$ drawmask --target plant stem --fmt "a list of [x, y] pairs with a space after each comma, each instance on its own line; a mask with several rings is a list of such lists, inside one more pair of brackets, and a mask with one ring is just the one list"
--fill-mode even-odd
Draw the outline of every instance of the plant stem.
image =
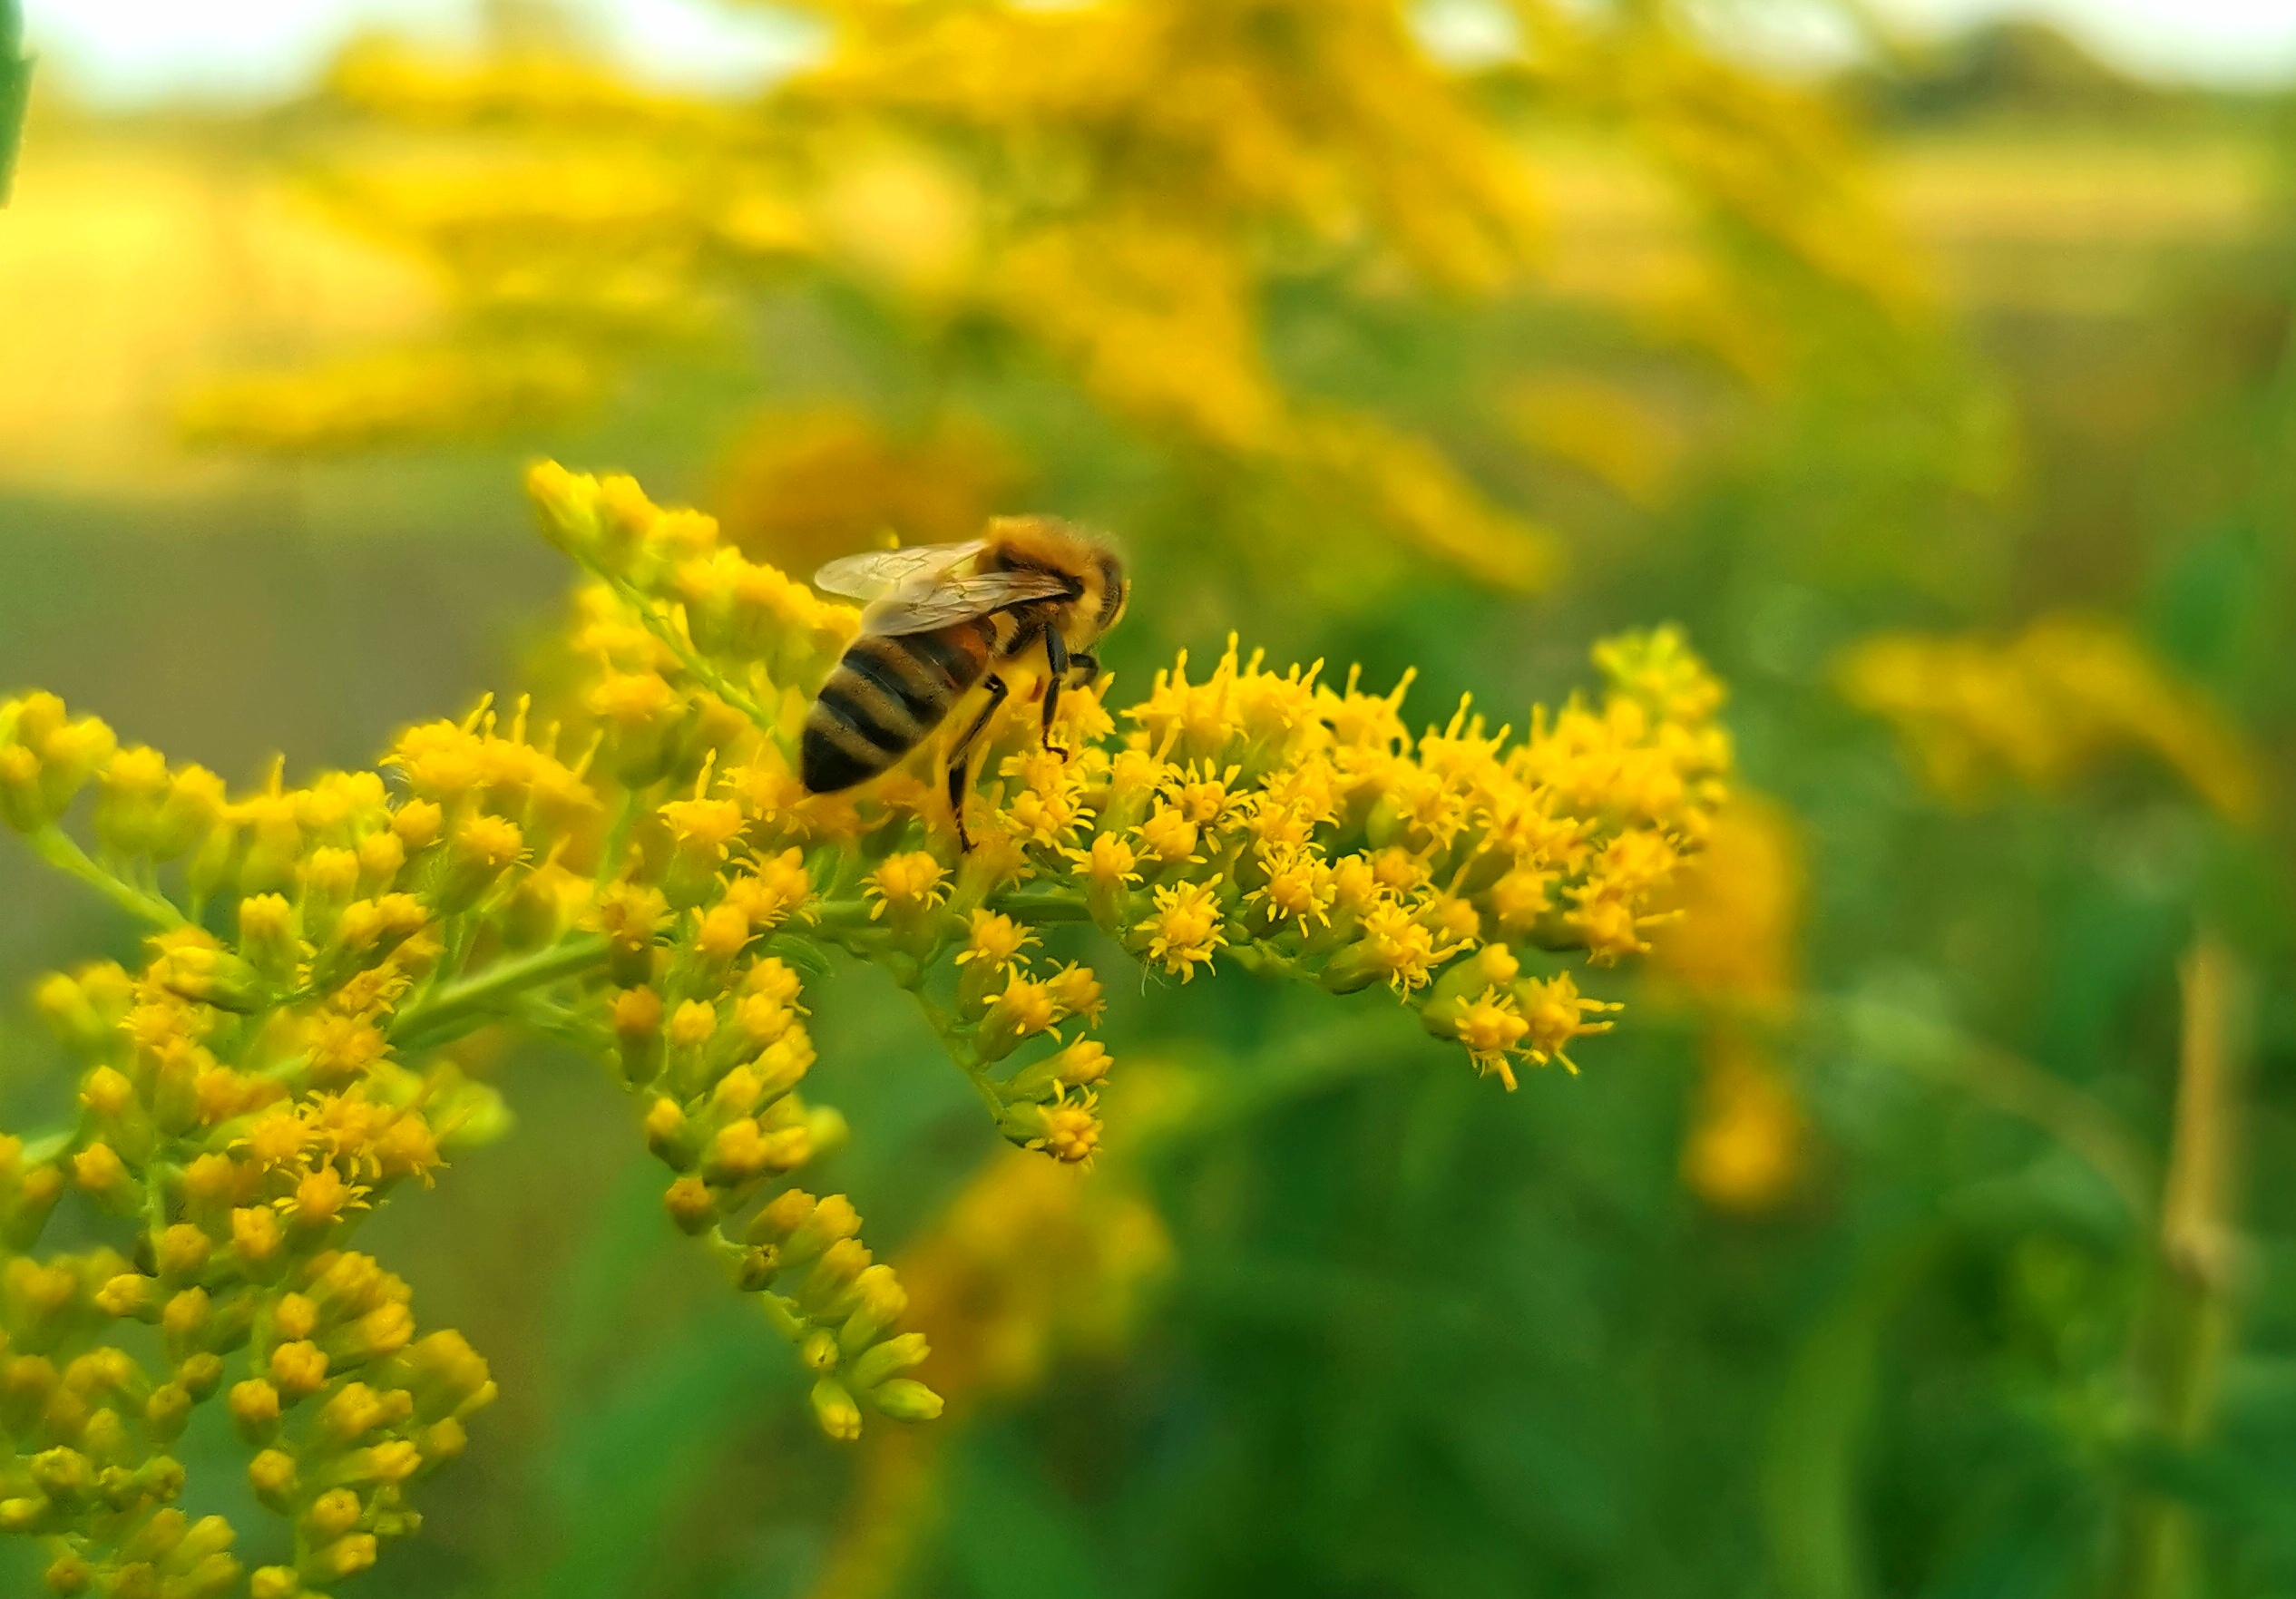
[[603, 579], [633, 610], [644, 627], [670, 651], [683, 669], [761, 729], [771, 732], [777, 724], [756, 699], [738, 687], [708, 663], [662, 615], [656, 603], [619, 576], [592, 566], [591, 570]]
[[989, 1108], [992, 1118], [1001, 1117], [1005, 1107], [994, 1081], [968, 1044], [957, 1036], [954, 1021], [943, 1009], [917, 987], [911, 990], [927, 1021], [953, 1063], [962, 1071]]
[[609, 945], [604, 934], [586, 934], [523, 956], [496, 962], [480, 973], [438, 990], [400, 1015], [390, 1030], [392, 1042], [402, 1045], [422, 1041], [424, 1035], [466, 1018], [484, 1017], [495, 1003], [532, 989], [587, 970], [603, 960]]
[[[2183, 1027], [2169, 1165], [2164, 1178], [2153, 1291], [2135, 1329], [2132, 1356], [2138, 1392], [2161, 1438], [2178, 1450], [2191, 1450], [2203, 1442], [2213, 1421], [2223, 1364], [2232, 1341], [2232, 1248], [2236, 1224], [2237, 1128], [2245, 1051], [2246, 986], [2236, 953], [2213, 931], [2203, 930], [2182, 963]], [[2138, 1487], [2124, 1505], [2111, 1592], [2126, 1599], [2173, 1599], [2193, 1587], [2191, 1511], [2180, 1502]]]
[[1857, 1044], [1885, 1059], [1959, 1090], [2043, 1131], [2090, 1166], [2110, 1186], [2140, 1226], [2154, 1224], [2154, 1161], [2118, 1116], [2094, 1097], [2018, 1055], [1934, 1021], [1870, 1001], [1818, 999], [1806, 1008], [1810, 1020], [1841, 1027]]
[[130, 913], [163, 929], [171, 930], [186, 925], [186, 918], [173, 903], [129, 884], [90, 857], [81, 846], [59, 827], [51, 823], [24, 835], [29, 847], [44, 862], [84, 882]]
[[1022, 915], [1031, 922], [1083, 921], [1090, 920], [1090, 913], [1081, 894], [1003, 891], [988, 896], [989, 908], [1001, 913]]

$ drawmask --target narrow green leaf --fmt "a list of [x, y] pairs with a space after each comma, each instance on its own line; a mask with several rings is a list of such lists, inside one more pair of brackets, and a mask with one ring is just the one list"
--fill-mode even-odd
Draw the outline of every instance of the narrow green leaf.
[[7, 204], [11, 194], [14, 172], [28, 100], [32, 62], [22, 50], [21, 21], [17, 0], [0, 0], [0, 207]]

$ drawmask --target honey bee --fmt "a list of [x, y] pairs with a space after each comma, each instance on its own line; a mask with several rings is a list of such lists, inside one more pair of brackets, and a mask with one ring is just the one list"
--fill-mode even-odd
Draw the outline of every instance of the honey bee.
[[949, 750], [948, 795], [962, 849], [971, 848], [962, 820], [972, 746], [1011, 688], [997, 668], [1041, 648], [1047, 668], [1040, 731], [1049, 749], [1061, 688], [1091, 683], [1099, 668], [1091, 648], [1121, 618], [1128, 600], [1128, 581], [1116, 552], [1070, 522], [1049, 517], [994, 518], [981, 540], [865, 553], [831, 561], [815, 575], [816, 588], [867, 601], [859, 632], [827, 678], [807, 714], [801, 742], [801, 778], [809, 793], [843, 791], [884, 771], [926, 739], [976, 683], [986, 690], [986, 701]]

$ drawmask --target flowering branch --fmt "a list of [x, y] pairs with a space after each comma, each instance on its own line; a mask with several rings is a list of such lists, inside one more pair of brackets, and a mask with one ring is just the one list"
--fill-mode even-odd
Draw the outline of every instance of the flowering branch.
[[[417, 1338], [406, 1285], [351, 1244], [366, 1214], [507, 1119], [444, 1046], [487, 1025], [542, 1030], [591, 1052], [638, 1103], [642, 1136], [669, 1171], [663, 1204], [796, 1349], [828, 1435], [938, 1414], [902, 1285], [861, 1241], [854, 1204], [796, 1186], [802, 1170], [848, 1136], [843, 1117], [799, 1092], [815, 1058], [805, 999], [839, 950], [904, 986], [1008, 1142], [1081, 1164], [1099, 1150], [1103, 990], [1092, 969], [1044, 952], [1046, 930], [1085, 921], [1168, 980], [1227, 965], [1341, 994], [1382, 987], [1505, 1085], [1612, 1025], [1557, 953], [1607, 963], [1641, 950], [1654, 893], [1703, 838], [1729, 761], [1714, 682], [1670, 630], [1602, 646], [1607, 695], [1533, 715], [1520, 741], [1470, 712], [1413, 736], [1390, 694], [1226, 654], [1199, 680], [1180, 659], [1119, 723], [1092, 689], [1066, 696], [1048, 749], [1021, 696], [988, 726], [985, 788], [967, 801], [972, 851], [960, 852], [928, 748], [861, 792], [811, 796], [790, 767], [790, 735], [859, 618], [722, 544], [709, 518], [654, 507], [632, 483], [541, 466], [530, 479], [546, 534], [590, 572], [567, 641], [572, 687], [546, 723], [527, 700], [405, 730], [379, 771], [335, 773], [239, 796], [36, 693], [0, 707], [0, 814], [43, 855], [159, 929], [139, 971], [101, 962], [44, 981], [39, 1007], [83, 1066], [74, 1126], [38, 1141], [0, 1137], [0, 1529], [47, 1538], [58, 1591], [129, 1592], [132, 1580], [198, 1599], [241, 1582], [228, 1525], [183, 1519], [173, 1445], [195, 1408], [225, 1393], [257, 1497], [295, 1529], [294, 1558], [246, 1579], [259, 1599], [290, 1599], [358, 1572], [416, 1524], [408, 1491], [462, 1451], [464, 1420], [493, 1397], [484, 1361], [453, 1331]], [[134, 1223], [137, 1252], [34, 1253], [65, 1194]], [[119, 1346], [122, 1319], [160, 1328], [156, 1367]]]

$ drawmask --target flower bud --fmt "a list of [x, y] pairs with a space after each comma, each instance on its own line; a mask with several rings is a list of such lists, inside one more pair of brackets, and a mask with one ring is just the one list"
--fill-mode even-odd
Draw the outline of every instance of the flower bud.
[[443, 873], [434, 888], [431, 902], [441, 915], [453, 915], [475, 905], [501, 875], [523, 856], [524, 843], [520, 827], [506, 819], [481, 814], [468, 819], [457, 829], [447, 848]]
[[263, 1008], [265, 999], [259, 975], [250, 963], [229, 951], [197, 943], [178, 943], [154, 964], [152, 975], [164, 988], [181, 998], [236, 1013], [251, 1013]]
[[799, 1289], [797, 1297], [801, 1306], [818, 1319], [833, 1321], [843, 1319], [830, 1311], [841, 1306], [845, 1295], [871, 1263], [871, 1253], [857, 1238], [848, 1237], [829, 1245], [816, 1261]]
[[660, 1069], [663, 1052], [663, 1004], [658, 994], [650, 987], [640, 986], [617, 992], [611, 1009], [623, 1078], [633, 1087], [650, 1082]]
[[859, 1438], [862, 1427], [861, 1412], [849, 1392], [833, 1378], [825, 1376], [814, 1385], [810, 1397], [816, 1420], [825, 1435], [835, 1440], [848, 1441]]
[[923, 1362], [931, 1351], [924, 1334], [911, 1331], [873, 1344], [860, 1353], [851, 1366], [849, 1376], [855, 1388], [864, 1391], [874, 1389], [884, 1381]]
[[155, 1388], [145, 1406], [143, 1419], [145, 1428], [163, 1446], [173, 1443], [188, 1424], [193, 1403], [191, 1394], [179, 1384], [171, 1382]]
[[1058, 1097], [1065, 1088], [1091, 1087], [1104, 1079], [1112, 1063], [1107, 1050], [1097, 1038], [1083, 1038], [1016, 1073], [1004, 1087], [1010, 1098], [1042, 1101]]
[[269, 1365], [271, 1382], [289, 1403], [318, 1391], [326, 1380], [329, 1359], [314, 1342], [303, 1340], [282, 1343], [273, 1350]]
[[794, 1267], [809, 1263], [835, 1243], [855, 1237], [860, 1230], [861, 1218], [846, 1195], [833, 1194], [816, 1202], [781, 1243], [784, 1266]]
[[296, 1463], [292, 1457], [277, 1448], [264, 1448], [253, 1458], [248, 1468], [249, 1483], [256, 1497], [266, 1507], [283, 1514], [288, 1510], [298, 1481]]
[[908, 1308], [907, 1296], [890, 1265], [874, 1264], [863, 1272], [855, 1285], [855, 1307], [839, 1330], [837, 1341], [842, 1352], [847, 1356], [856, 1355], [871, 1346], [884, 1329], [896, 1322]]
[[185, 1358], [177, 1367], [175, 1380], [191, 1397], [195, 1402], [205, 1402], [220, 1385], [224, 1370], [221, 1357], [210, 1351], [199, 1351]]
[[188, 1224], [177, 1223], [163, 1230], [156, 1253], [157, 1265], [162, 1278], [174, 1282], [192, 1276], [205, 1266], [212, 1253], [212, 1242], [203, 1231]]
[[375, 1565], [378, 1555], [377, 1540], [373, 1534], [355, 1533], [340, 1538], [314, 1553], [305, 1563], [305, 1569], [318, 1581], [338, 1581], [364, 1572]]
[[699, 1136], [678, 1102], [665, 1096], [655, 1097], [645, 1118], [644, 1126], [649, 1149], [673, 1170], [683, 1172], [690, 1167], [697, 1158]]
[[31, 833], [51, 821], [40, 784], [41, 768], [37, 755], [20, 744], [0, 745], [0, 820], [17, 832]]
[[229, 1395], [229, 1406], [236, 1429], [249, 1444], [266, 1445], [277, 1435], [281, 1415], [281, 1396], [272, 1383], [260, 1379], [249, 1379], [235, 1385]]
[[98, 1290], [94, 1297], [96, 1306], [112, 1317], [152, 1322], [157, 1321], [161, 1299], [161, 1285], [156, 1279], [130, 1272], [113, 1276]]
[[99, 1140], [72, 1155], [73, 1180], [83, 1190], [112, 1208], [122, 1208], [134, 1202], [134, 1183], [123, 1162], [110, 1144]]
[[276, 986], [288, 986], [294, 981], [301, 953], [294, 911], [285, 898], [273, 892], [243, 898], [239, 906], [239, 947], [251, 967], [264, 980]]
[[485, 1362], [458, 1332], [447, 1331], [425, 1336], [390, 1363], [395, 1383], [413, 1392], [416, 1415], [427, 1422], [465, 1415], [492, 1400], [494, 1389]]
[[1047, 985], [1015, 976], [991, 1005], [974, 1035], [974, 1047], [983, 1061], [993, 1062], [1008, 1056], [1021, 1039], [1050, 1029], [1057, 1019], [1056, 1006]]
[[147, 850], [153, 861], [171, 861], [193, 851], [212, 836], [224, 814], [227, 798], [224, 783], [213, 773], [195, 765], [174, 772], [151, 824]]
[[717, 1218], [717, 1204], [708, 1186], [699, 1176], [689, 1173], [674, 1180], [665, 1192], [664, 1204], [673, 1222], [681, 1231], [692, 1235], [707, 1230]]
[[868, 1396], [872, 1407], [893, 1420], [921, 1422], [937, 1419], [944, 1409], [943, 1398], [922, 1383], [910, 1379], [892, 1379], [871, 1390]]
[[144, 855], [149, 850], [160, 803], [169, 791], [170, 780], [164, 757], [156, 750], [139, 746], [116, 753], [101, 775], [100, 792], [93, 820], [95, 835], [104, 850], [115, 855], [131, 858]]

